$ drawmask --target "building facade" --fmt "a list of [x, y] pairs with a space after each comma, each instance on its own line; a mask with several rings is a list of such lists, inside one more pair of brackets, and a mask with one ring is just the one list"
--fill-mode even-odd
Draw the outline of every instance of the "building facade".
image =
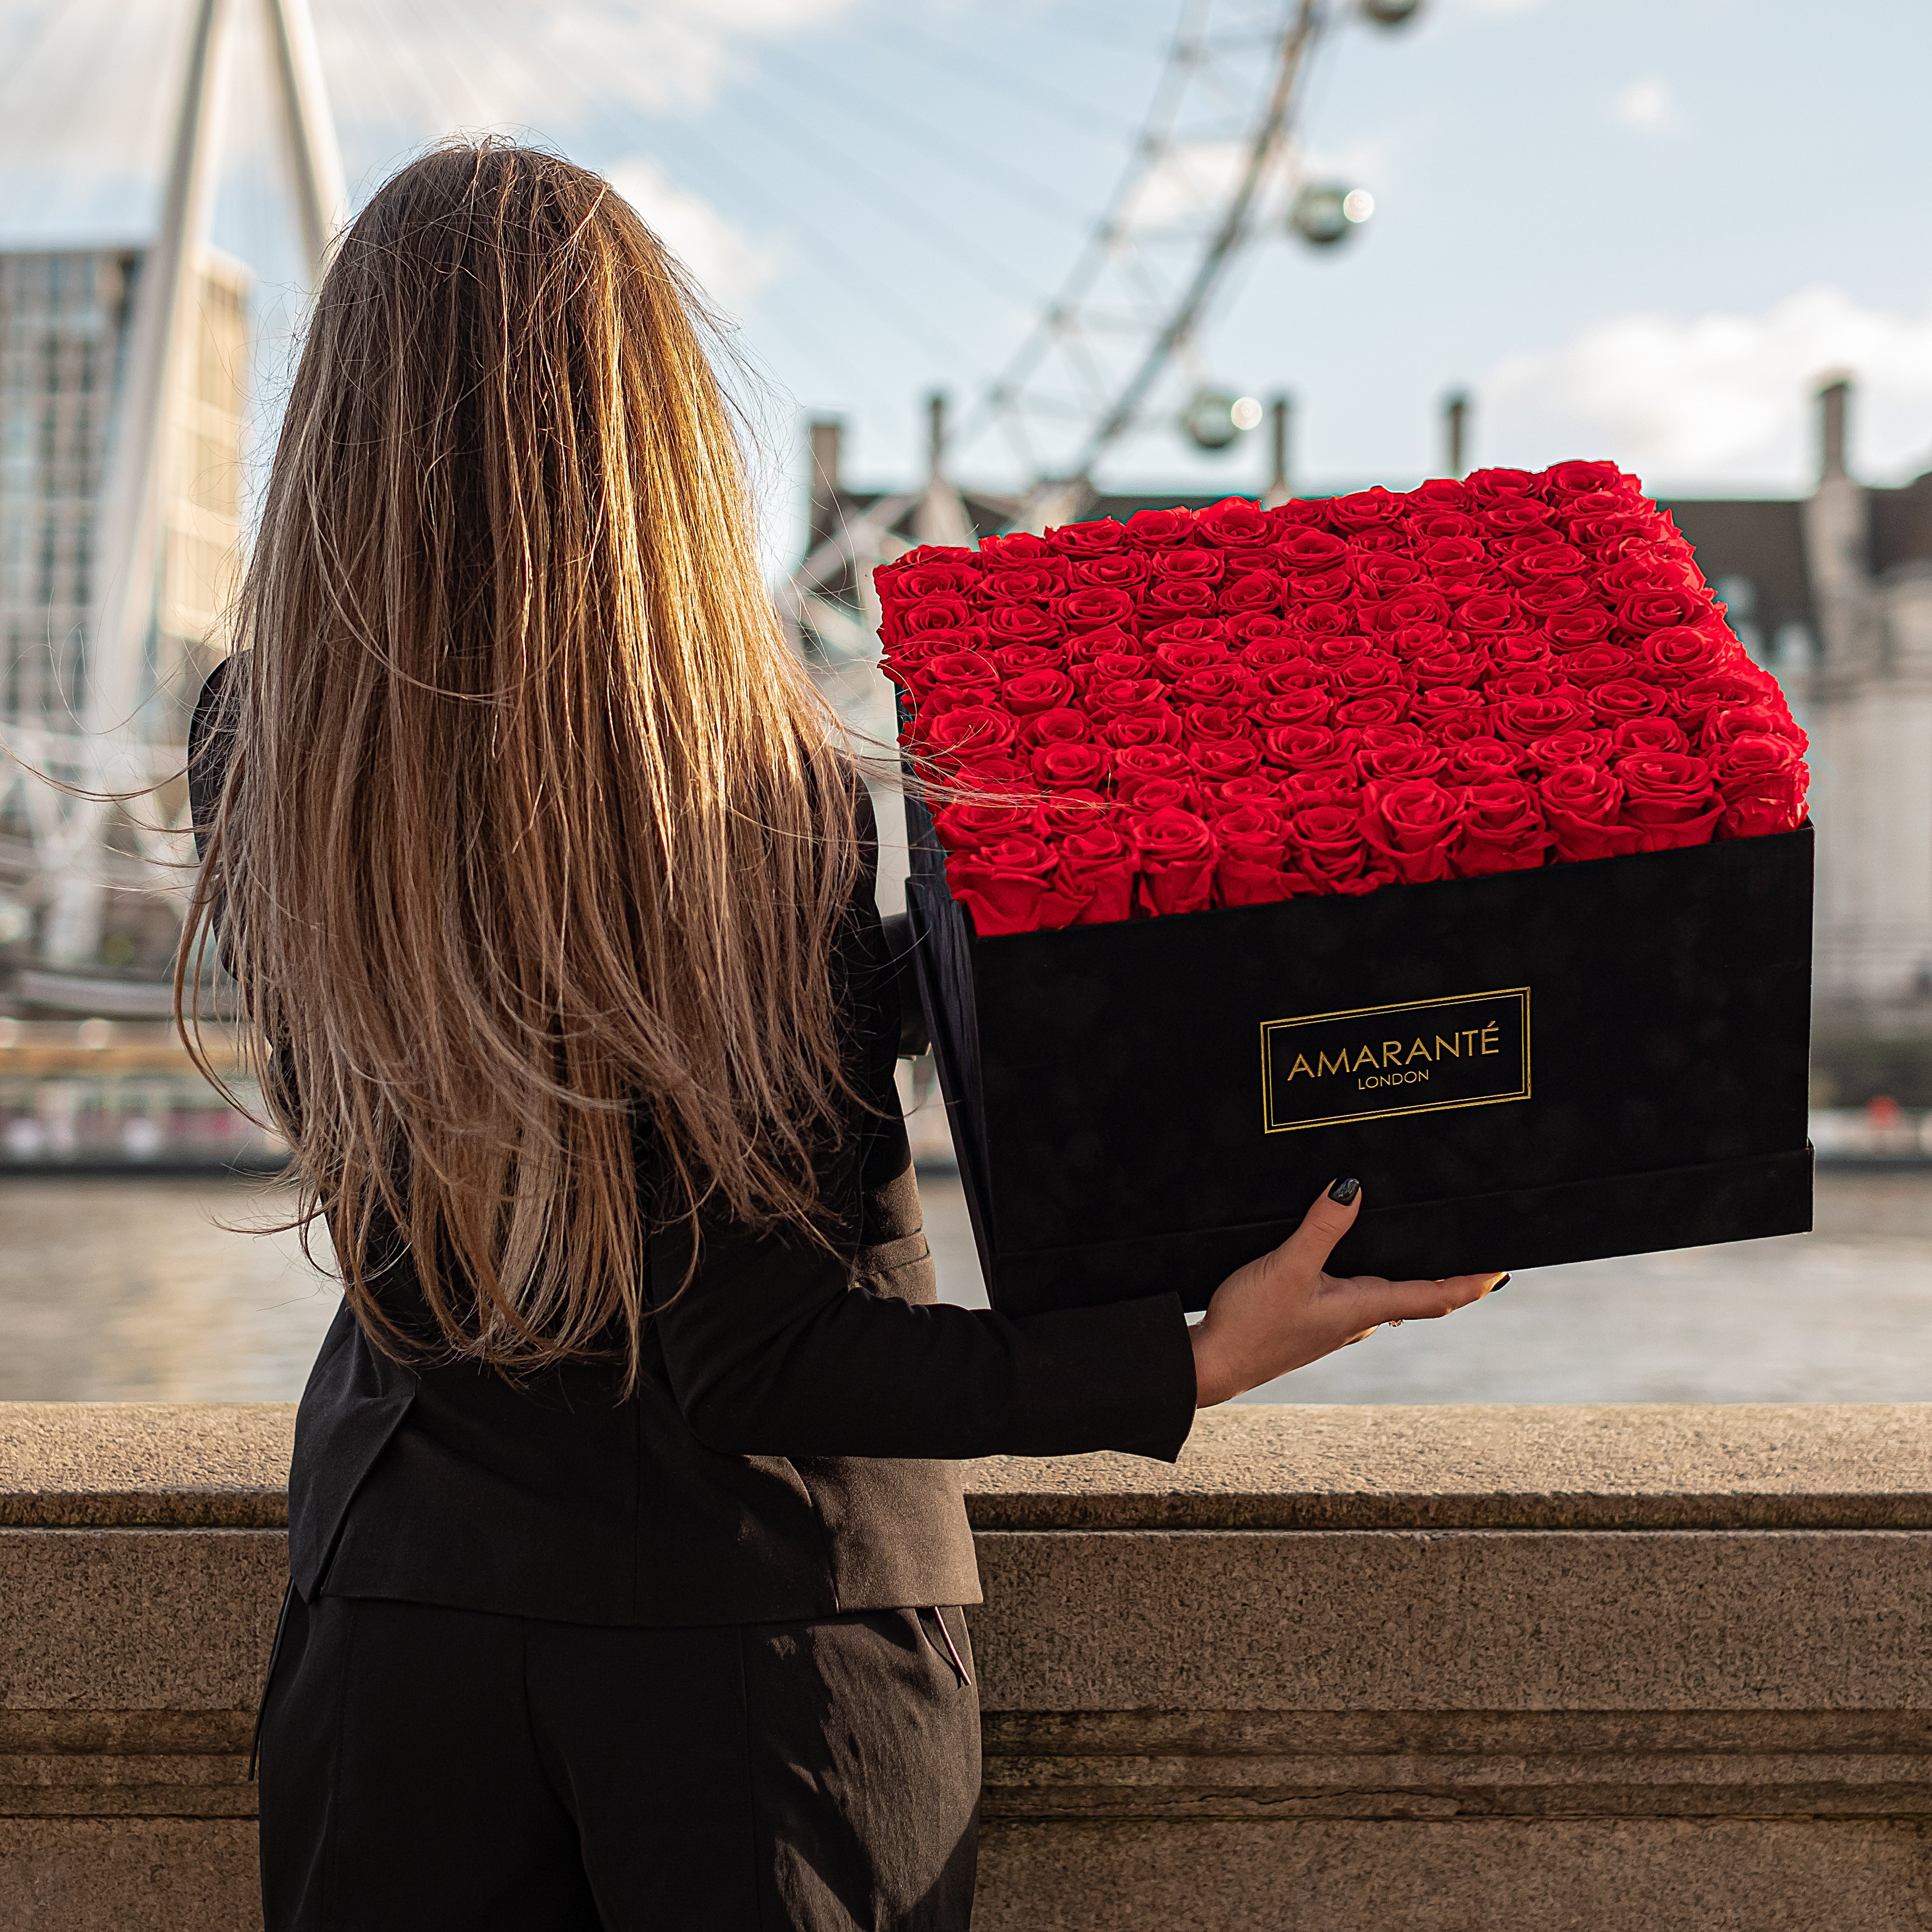
[[[127, 356], [140, 251], [128, 248], [0, 252], [0, 723], [28, 758], [43, 734], [64, 738], [78, 731], [86, 709], [90, 622], [100, 592], [98, 534]], [[212, 256], [200, 271], [198, 331], [188, 377], [169, 409], [162, 461], [160, 563], [140, 691], [144, 732], [161, 747], [182, 746], [188, 709], [203, 674], [225, 646], [224, 616], [235, 591], [243, 524], [242, 442], [249, 382], [248, 283], [239, 266]], [[0, 947], [29, 952], [47, 895], [48, 803], [17, 771], [0, 773]], [[154, 923], [151, 910], [122, 903], [134, 923]], [[109, 934], [110, 950], [132, 944]]]

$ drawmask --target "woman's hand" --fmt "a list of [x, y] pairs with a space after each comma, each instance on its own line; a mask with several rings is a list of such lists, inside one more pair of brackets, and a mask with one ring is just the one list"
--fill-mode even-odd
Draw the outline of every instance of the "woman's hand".
[[1384, 1322], [1442, 1317], [1491, 1292], [1508, 1277], [1497, 1273], [1395, 1282], [1377, 1277], [1334, 1278], [1322, 1271], [1330, 1252], [1352, 1226], [1361, 1205], [1359, 1183], [1342, 1180], [1315, 1202], [1298, 1229], [1282, 1246], [1237, 1270], [1216, 1288], [1203, 1320], [1192, 1329], [1198, 1408], [1218, 1404], [1364, 1338]]

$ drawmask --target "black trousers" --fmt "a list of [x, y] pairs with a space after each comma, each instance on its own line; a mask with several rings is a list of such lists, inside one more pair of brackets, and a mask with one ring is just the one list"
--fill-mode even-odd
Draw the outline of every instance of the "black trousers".
[[595, 1627], [326, 1594], [310, 1606], [292, 1597], [264, 1702], [260, 1754], [262, 1866], [267, 1932], [963, 1932], [970, 1918], [980, 1776], [978, 1708], [961, 1612], [875, 1611], [796, 1624], [668, 1628]]

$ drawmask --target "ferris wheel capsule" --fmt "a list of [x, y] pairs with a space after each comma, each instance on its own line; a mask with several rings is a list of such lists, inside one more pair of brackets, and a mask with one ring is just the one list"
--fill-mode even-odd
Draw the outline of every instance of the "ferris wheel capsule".
[[1420, 12], [1423, 0], [1358, 0], [1359, 11], [1369, 22], [1383, 27], [1397, 27], [1407, 24]]
[[1342, 183], [1309, 183], [1298, 193], [1289, 212], [1288, 224], [1304, 239], [1316, 246], [1328, 248], [1340, 242], [1373, 214], [1374, 197], [1365, 189], [1349, 188]]
[[1210, 452], [1224, 451], [1262, 420], [1261, 405], [1252, 397], [1238, 397], [1224, 391], [1204, 386], [1196, 390], [1181, 412], [1179, 424], [1184, 433], [1198, 448]]

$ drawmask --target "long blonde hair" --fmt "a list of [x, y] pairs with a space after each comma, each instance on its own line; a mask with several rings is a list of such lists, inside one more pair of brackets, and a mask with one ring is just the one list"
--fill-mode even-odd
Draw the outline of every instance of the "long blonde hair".
[[[178, 1016], [218, 938], [252, 1030], [266, 1104], [292, 1148], [304, 1226], [326, 1214], [351, 1306], [392, 1352], [412, 1348], [371, 1287], [370, 1244], [393, 1221], [446, 1352], [524, 1373], [569, 1358], [614, 1352], [634, 1381], [649, 1301], [644, 1254], [652, 1227], [716, 1200], [752, 1225], [822, 1228], [814, 1177], [849, 1098], [832, 956], [857, 871], [852, 776], [820, 704], [784, 643], [759, 569], [734, 418], [703, 346], [709, 319], [692, 284], [640, 218], [599, 178], [548, 154], [491, 141], [436, 150], [388, 181], [349, 230], [317, 294], [239, 604], [239, 643], [217, 721], [232, 752], [176, 965]], [[655, 1207], [640, 1199], [633, 1121], [663, 1154]]]

